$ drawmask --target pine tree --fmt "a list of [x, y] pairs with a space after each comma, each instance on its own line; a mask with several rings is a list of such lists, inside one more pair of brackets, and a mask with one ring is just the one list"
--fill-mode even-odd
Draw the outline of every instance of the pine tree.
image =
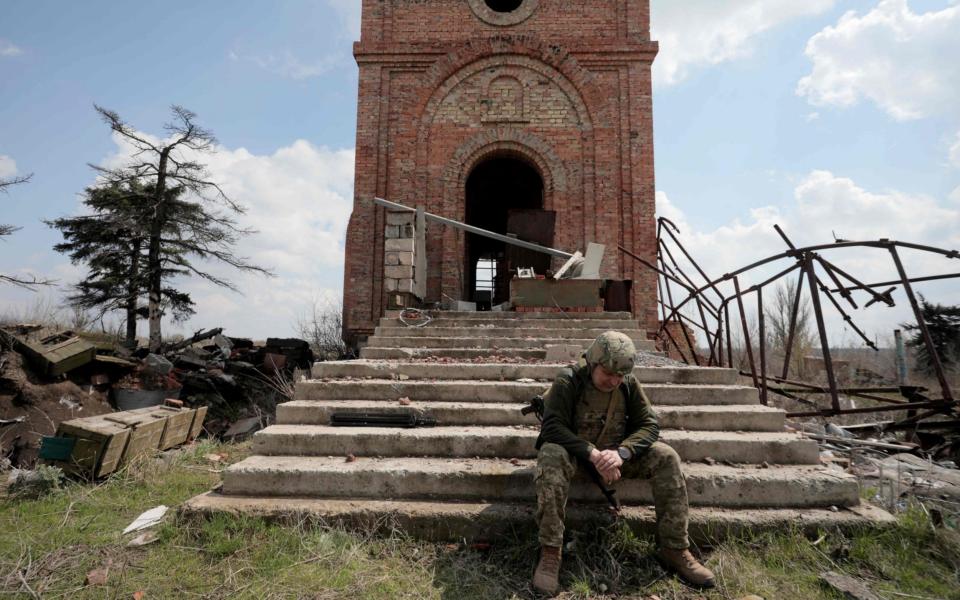
[[[919, 300], [922, 316], [930, 335], [932, 344], [944, 368], [949, 368], [960, 361], [960, 306], [953, 306], [930, 303], [920, 294]], [[905, 323], [901, 325], [905, 330], [915, 332], [906, 344], [914, 349], [917, 360], [917, 370], [924, 373], [931, 374], [935, 372], [933, 358], [929, 352], [918, 325]]]

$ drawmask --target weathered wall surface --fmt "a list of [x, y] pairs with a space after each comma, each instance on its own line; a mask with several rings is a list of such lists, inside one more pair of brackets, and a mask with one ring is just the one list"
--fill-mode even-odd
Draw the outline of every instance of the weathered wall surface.
[[[618, 243], [653, 262], [655, 254], [653, 145], [650, 68], [658, 47], [649, 38], [649, 0], [524, 0], [514, 12], [493, 12], [484, 0], [363, 0], [362, 33], [353, 50], [360, 69], [354, 210], [348, 226], [344, 291], [344, 325], [348, 335], [369, 335], [384, 308], [383, 272], [385, 213], [370, 202], [376, 195], [455, 219], [464, 219], [464, 185], [473, 167], [492, 156], [510, 154], [536, 167], [544, 182], [544, 209], [557, 211], [555, 246], [572, 251], [594, 241], [608, 245], [602, 275], [634, 281], [634, 313], [650, 330], [656, 326], [656, 279], [615, 250]], [[462, 297], [463, 235], [434, 225], [427, 230], [428, 301], [439, 301], [443, 295]]]

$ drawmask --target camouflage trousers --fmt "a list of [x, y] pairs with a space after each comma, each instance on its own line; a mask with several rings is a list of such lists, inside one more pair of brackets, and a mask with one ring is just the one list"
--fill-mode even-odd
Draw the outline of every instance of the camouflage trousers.
[[[661, 547], [673, 549], [688, 548], [688, 501], [685, 483], [677, 453], [670, 446], [656, 441], [646, 452], [621, 466], [621, 474], [624, 479], [640, 478], [650, 480], [657, 522], [657, 536]], [[563, 540], [565, 511], [570, 483], [578, 469], [578, 463], [561, 445], [546, 442], [539, 451], [535, 478], [538, 500], [536, 516], [539, 529], [539, 538], [541, 545], [562, 546]]]

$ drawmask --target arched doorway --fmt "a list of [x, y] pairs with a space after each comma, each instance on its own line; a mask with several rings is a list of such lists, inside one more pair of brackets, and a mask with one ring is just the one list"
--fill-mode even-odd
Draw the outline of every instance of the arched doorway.
[[[540, 211], [544, 205], [544, 186], [542, 177], [535, 167], [521, 157], [514, 155], [495, 155], [479, 163], [467, 177], [465, 189], [465, 217], [468, 224], [501, 234], [516, 233], [516, 223], [536, 218], [528, 211]], [[517, 265], [512, 265], [510, 259], [517, 254], [506, 243], [468, 233], [466, 237], [464, 282], [466, 286], [464, 297], [477, 303], [481, 310], [509, 299], [509, 282]], [[553, 222], [551, 217], [549, 229], [549, 240], [541, 238], [540, 242], [552, 243]], [[528, 234], [520, 237], [534, 242]]]

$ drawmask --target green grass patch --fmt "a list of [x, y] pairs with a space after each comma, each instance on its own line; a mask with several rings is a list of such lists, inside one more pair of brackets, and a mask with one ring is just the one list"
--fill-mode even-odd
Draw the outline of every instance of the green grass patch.
[[[279, 524], [256, 518], [221, 514], [207, 519], [178, 519], [172, 514], [156, 530], [160, 540], [142, 548], [125, 547], [134, 534], [123, 536], [121, 530], [143, 511], [162, 503], [172, 507], [218, 484], [223, 463], [211, 463], [203, 457], [211, 453], [228, 453], [232, 462], [245, 456], [247, 447], [201, 443], [163, 459], [144, 460], [98, 484], [70, 483], [40, 499], [0, 499], [0, 594], [6, 597], [81, 598], [128, 598], [142, 590], [145, 598], [356, 598], [365, 599], [426, 598], [464, 600], [500, 598], [535, 598], [529, 584], [539, 548], [531, 535], [499, 542], [492, 547], [419, 542], [398, 531], [384, 535], [344, 530], [309, 521]], [[799, 530], [741, 536], [704, 550], [707, 563], [716, 573], [721, 587], [705, 594], [688, 589], [652, 560], [653, 540], [633, 535], [623, 524], [572, 534], [563, 558], [561, 599], [642, 598], [655, 594], [663, 600], [732, 599], [751, 594], [772, 599], [840, 599], [839, 595], [823, 586], [818, 576], [828, 569], [860, 578], [883, 598], [931, 598], [960, 600], [960, 537], [953, 528], [934, 528], [926, 511], [915, 505], [901, 515], [897, 527], [855, 532], [823, 531], [810, 538]], [[85, 574], [100, 567], [109, 570], [106, 586], [84, 586]]]

